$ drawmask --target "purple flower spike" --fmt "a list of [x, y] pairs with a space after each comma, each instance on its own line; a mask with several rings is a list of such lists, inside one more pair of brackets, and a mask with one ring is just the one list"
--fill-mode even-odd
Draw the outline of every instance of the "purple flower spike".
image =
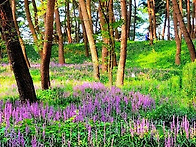
[[37, 143], [36, 136], [33, 136], [31, 142], [32, 147], [37, 147]]

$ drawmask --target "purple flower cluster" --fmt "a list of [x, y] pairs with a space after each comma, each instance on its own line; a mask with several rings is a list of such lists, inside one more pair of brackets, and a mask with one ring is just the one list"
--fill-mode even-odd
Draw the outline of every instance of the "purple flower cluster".
[[[80, 64], [62, 64], [56, 63], [52, 61], [50, 63], [50, 67], [54, 68], [55, 67], [69, 67], [78, 69], [82, 69], [80, 68], [83, 67], [85, 68], [89, 66], [92, 66], [92, 63], [91, 62], [87, 62]], [[31, 64], [31, 67], [35, 68], [39, 68], [40, 66], [40, 64]], [[9, 64], [3, 64], [5, 63], [1, 64], [2, 66], [6, 66]]]
[[164, 126], [164, 124], [163, 124], [165, 140], [165, 147], [179, 146], [178, 145], [176, 142], [178, 137], [185, 135], [183, 136], [185, 136], [187, 140], [196, 138], [196, 123], [195, 121], [191, 123], [190, 123], [185, 115], [182, 119], [182, 121], [179, 121], [179, 117], [177, 117], [173, 116], [173, 120], [170, 124], [170, 129], [167, 133]]
[[10, 66], [10, 64], [8, 63], [1, 63], [0, 66], [3, 67]]
[[143, 109], [145, 110], [154, 108], [152, 109], [155, 109], [155, 103], [154, 99], [153, 99], [148, 95], [142, 95], [142, 94], [138, 92], [134, 93], [135, 92], [130, 92], [131, 101], [132, 105], [132, 111], [134, 112], [140, 110], [138, 109]]
[[[92, 108], [96, 107], [97, 103], [99, 102], [101, 106], [105, 106], [104, 110], [105, 109], [110, 109], [107, 111], [111, 111], [111, 109], [115, 108], [116, 112], [117, 113], [118, 113], [122, 110], [120, 110], [120, 104], [122, 103], [126, 103], [124, 104], [123, 105], [123, 112], [126, 111], [127, 107], [130, 107], [127, 105], [131, 104], [132, 110], [132, 112], [136, 112], [141, 109], [145, 110], [150, 109], [154, 109], [155, 107], [155, 101], [150, 96], [142, 95], [141, 93], [137, 92], [138, 93], [130, 92], [128, 97], [118, 88], [117, 87], [113, 87], [110, 89], [106, 87], [101, 83], [85, 83], [82, 85], [76, 86], [73, 88], [74, 92], [74, 96], [76, 96], [83, 100], [83, 103], [88, 103], [88, 107]], [[95, 102], [95, 106], [91, 106], [94, 104]]]
[[62, 119], [62, 120], [66, 121], [69, 118], [74, 116], [75, 114], [76, 106], [71, 106], [73, 105], [68, 106], [65, 110], [58, 109], [56, 110], [51, 106], [45, 105], [45, 106], [41, 103], [42, 104], [35, 103], [31, 104], [27, 102], [27, 104], [20, 104], [17, 100], [16, 103], [13, 105], [12, 103], [8, 102], [5, 103], [4, 110], [1, 106], [0, 117], [0, 121], [1, 125], [4, 121], [5, 123], [7, 128], [10, 127], [10, 124], [14, 125], [18, 125], [18, 123], [26, 119], [31, 119], [33, 118], [35, 122], [39, 122], [42, 121], [46, 122], [50, 122]]
[[104, 92], [108, 89], [101, 83], [97, 83], [93, 82], [95, 83], [83, 83], [82, 85], [78, 85], [74, 87], [73, 88], [74, 93], [72, 94], [75, 96], [80, 96], [81, 98], [81, 95], [84, 99], [86, 96], [87, 95], [89, 95], [89, 92], [88, 94], [85, 90], [89, 89], [93, 90], [90, 92], [92, 92], [91, 94], [94, 93], [100, 92]]
[[[86, 140], [90, 146], [99, 146], [92, 143], [101, 142], [103, 146], [107, 144], [108, 130], [111, 130], [110, 135], [120, 133], [120, 137], [127, 134], [133, 138], [138, 137], [141, 139], [149, 136], [158, 142], [161, 140], [165, 147], [176, 146], [180, 145], [178, 141], [181, 136], [188, 140], [196, 138], [196, 122], [190, 122], [185, 115], [181, 120], [177, 117], [173, 116], [173, 120], [168, 129], [164, 124], [160, 124], [158, 128], [156, 123], [144, 118], [134, 118], [133, 113], [143, 110], [154, 109], [155, 107], [155, 103], [153, 99], [138, 92], [137, 93], [131, 92], [127, 95], [118, 88], [114, 87], [110, 89], [99, 83], [85, 83], [82, 85], [74, 87], [73, 92], [74, 96], [81, 99], [81, 103], [77, 105], [73, 103], [69, 104], [66, 108], [55, 108], [46, 104], [38, 103], [29, 104], [31, 103], [22, 104], [16, 100], [14, 104], [8, 101], [4, 103], [0, 100], [0, 122], [1, 130], [5, 129], [4, 134], [4, 138], [9, 138], [5, 146], [25, 146], [25, 144], [29, 144], [32, 146], [44, 146], [43, 140], [47, 140], [52, 145], [53, 145], [59, 142], [53, 135], [49, 137], [47, 132], [49, 126], [56, 126], [60, 135], [61, 144], [67, 146], [72, 146], [72, 142], [77, 141], [79, 146], [84, 139], [82, 135], [86, 134]], [[65, 126], [66, 123], [75, 124], [79, 126], [79, 124], [84, 124], [85, 129], [74, 128]], [[76, 138], [72, 138], [72, 133], [73, 129], [77, 129], [75, 133]], [[112, 146], [115, 141], [116, 141], [114, 136], [110, 141]], [[100, 128], [101, 129], [103, 136], [99, 137]], [[163, 134], [160, 134], [160, 125], [162, 130]], [[0, 145], [5, 145], [0, 139]], [[99, 127], [94, 127], [97, 123]], [[30, 138], [30, 140], [25, 140], [25, 138]], [[33, 125], [33, 134], [31, 125]], [[104, 122], [104, 126], [100, 124]], [[22, 126], [23, 130], [19, 130]], [[69, 134], [68, 139], [66, 136]], [[0, 137], [2, 137], [1, 133]]]
[[[2, 128], [6, 122], [6, 128], [5, 137], [10, 138], [7, 143], [7, 146], [18, 146], [16, 145], [24, 146], [26, 142], [25, 138], [31, 133], [29, 126], [27, 125], [24, 132], [22, 132], [19, 130], [14, 130], [14, 127], [20, 125], [23, 120], [28, 119], [33, 119], [32, 124], [34, 124], [35, 132], [30, 141], [32, 146], [42, 146], [42, 144], [36, 139], [41, 137], [45, 139], [46, 130], [47, 125], [59, 125], [59, 129], [61, 126], [56, 122], [66, 122], [67, 119], [73, 118], [73, 122], [80, 123], [79, 121], [83, 121], [85, 124], [87, 137], [87, 141], [91, 144], [93, 143], [93, 139], [97, 138], [97, 129], [93, 129], [87, 118], [93, 118], [97, 115], [89, 114], [93, 111], [90, 109], [86, 109], [87, 112], [80, 112], [85, 109], [78, 110], [75, 105], [70, 105], [64, 110], [60, 108], [56, 110], [52, 107], [47, 106], [43, 106], [43, 104], [33, 103], [35, 104], [29, 104], [23, 105], [17, 102], [14, 106], [10, 102], [6, 102], [5, 107], [1, 107], [1, 121], [0, 125]], [[150, 134], [158, 143], [160, 139], [164, 139], [165, 146], [167, 147], [174, 146], [178, 146], [177, 141], [179, 136], [184, 136], [188, 139], [192, 139], [196, 137], [196, 122], [190, 123], [185, 115], [180, 122], [178, 117], [173, 116], [173, 120], [170, 124], [170, 128], [166, 129], [165, 125], [162, 123], [162, 128], [165, 135], [160, 135], [158, 130], [153, 122], [148, 120], [144, 118], [140, 119], [135, 119], [133, 118], [128, 120], [120, 121], [120, 127], [121, 136], [128, 134], [132, 137], [138, 136], [140, 139], [144, 138]], [[118, 124], [118, 120], [114, 117], [115, 122], [108, 120], [107, 115], [104, 120], [102, 115], [106, 115], [106, 111], [105, 112], [101, 112], [99, 117], [105, 121], [111, 121], [110, 126], [104, 124], [104, 136], [102, 141], [105, 145], [106, 139], [106, 129], [112, 125], [116, 126], [116, 131], [120, 128], [116, 124]], [[69, 145], [71, 144], [71, 137], [67, 142], [62, 134], [62, 144]], [[81, 113], [86, 113], [88, 114], [85, 119], [81, 120], [77, 120]], [[77, 137], [78, 145], [81, 141], [81, 133], [82, 132], [78, 131]], [[51, 144], [57, 143], [57, 140], [55, 140], [55, 137], [50, 137]], [[126, 117], [125, 112], [118, 115], [123, 115]], [[39, 124], [39, 127], [42, 122], [42, 128], [38, 127]], [[71, 134], [72, 129], [68, 128]], [[93, 138], [93, 133], [96, 136]], [[115, 101], [118, 100], [116, 97]], [[65, 132], [60, 132], [63, 134]], [[102, 121], [97, 122], [103, 122]]]

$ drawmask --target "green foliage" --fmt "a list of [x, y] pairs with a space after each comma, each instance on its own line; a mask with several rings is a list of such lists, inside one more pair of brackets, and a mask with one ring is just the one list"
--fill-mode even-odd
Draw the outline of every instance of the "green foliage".
[[35, 45], [27, 44], [25, 45], [27, 54], [29, 60], [34, 63], [39, 61], [40, 58], [38, 53], [34, 47], [35, 47]]
[[[86, 57], [85, 54], [85, 50], [83, 42], [82, 44], [71, 44], [65, 45], [65, 50], [64, 48], [65, 54], [65, 59], [66, 63], [72, 64], [76, 64], [83, 63], [86, 61], [89, 62], [87, 61], [91, 61], [90, 58]], [[57, 49], [56, 47], [56, 51], [57, 53]]]
[[182, 81], [183, 90], [188, 96], [195, 97], [196, 95], [196, 79], [195, 81], [196, 77], [196, 62], [192, 62], [194, 63], [190, 63], [186, 64], [184, 68], [183, 67], [183, 71], [182, 74], [183, 72]]
[[0, 61], [0, 63], [5, 63], [6, 62], [7, 64], [8, 60], [7, 61], [6, 47], [5, 42], [0, 39], [0, 51], [1, 55], [0, 55], [2, 58]]
[[62, 107], [64, 108], [71, 103], [75, 103], [76, 104], [80, 102], [80, 99], [73, 97], [70, 92], [65, 90], [64, 88], [56, 87], [57, 88], [49, 89], [44, 91], [40, 90], [37, 90], [37, 96], [39, 100], [40, 101], [48, 104], [52, 106], [58, 107]]
[[122, 26], [124, 22], [124, 20], [122, 19], [119, 20], [114, 22], [115, 23], [109, 24], [115, 29]]

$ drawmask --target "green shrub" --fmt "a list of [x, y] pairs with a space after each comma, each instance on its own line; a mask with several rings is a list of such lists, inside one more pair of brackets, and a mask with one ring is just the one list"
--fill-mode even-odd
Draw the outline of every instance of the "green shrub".
[[0, 40], [0, 54], [1, 58], [0, 63], [7, 63], [8, 62], [6, 50], [6, 46], [4, 41]]
[[190, 96], [192, 97], [196, 96], [196, 79], [195, 81], [196, 77], [196, 62], [192, 62], [194, 63], [189, 63], [185, 65], [182, 72], [183, 76], [182, 77], [182, 85], [183, 91], [188, 95], [186, 96]]
[[178, 76], [172, 76], [169, 81], [170, 81], [170, 86], [172, 91], [176, 91], [174, 92], [180, 91], [180, 77]]

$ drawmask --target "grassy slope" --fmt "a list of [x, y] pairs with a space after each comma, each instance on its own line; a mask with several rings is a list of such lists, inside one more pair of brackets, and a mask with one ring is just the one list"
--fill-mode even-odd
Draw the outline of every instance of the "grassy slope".
[[[190, 62], [189, 55], [189, 53], [185, 42], [182, 43], [182, 52], [181, 61], [182, 65], [177, 67], [174, 63], [175, 57], [175, 41], [159, 41], [155, 42], [153, 46], [150, 46], [149, 43], [145, 41], [141, 42], [136, 42], [130, 41], [128, 42], [127, 53], [127, 58], [126, 67], [128, 68], [132, 67], [145, 68], [150, 68], [165, 69], [169, 68], [170, 69], [178, 69], [180, 68], [188, 62]], [[83, 44], [72, 44], [70, 45], [66, 45], [65, 48], [65, 55], [66, 63], [71, 64], [84, 63], [82, 62], [86, 61], [90, 62], [90, 58], [86, 58], [84, 53], [84, 48]], [[39, 62], [39, 56], [35, 50], [34, 49], [32, 45], [27, 45], [27, 51], [28, 57], [30, 61], [35, 63]], [[57, 62], [58, 60], [58, 51], [57, 46], [54, 46], [52, 52], [51, 60]], [[120, 47], [120, 42], [116, 42], [116, 49], [117, 57], [119, 57]], [[97, 46], [99, 53], [100, 61], [101, 63], [101, 43], [98, 43]], [[7, 62], [8, 62], [6, 57], [5, 59], [1, 60], [0, 63]]]
[[[190, 62], [188, 50], [184, 41], [182, 44], [182, 65], [178, 66], [174, 65], [175, 53], [175, 41], [161, 41], [155, 42], [153, 46], [150, 46], [148, 42], [134, 42], [130, 41], [127, 48], [128, 52], [127, 53], [126, 72], [124, 89], [129, 90], [140, 91], [145, 94], [150, 94], [158, 97], [163, 96], [175, 96], [179, 86], [178, 84], [179, 80], [178, 77], [181, 76], [181, 70], [184, 65], [188, 62]], [[91, 70], [92, 70], [91, 66], [85, 65], [84, 63], [92, 62], [90, 58], [85, 57], [83, 44], [72, 44], [65, 46], [65, 57], [67, 65], [68, 64], [72, 66], [67, 68], [67, 66], [59, 68], [51, 68], [51, 78], [53, 87], [63, 85], [70, 85], [65, 89], [71, 90], [73, 85], [83, 82], [89, 81], [93, 81], [92, 74]], [[10, 73], [9, 68], [0, 67], [0, 84], [3, 85], [0, 91], [2, 93], [11, 93], [9, 87], [11, 84], [14, 90], [15, 84], [14, 79]], [[29, 58], [32, 63], [39, 63], [39, 57], [31, 45], [27, 45], [27, 53]], [[40, 89], [40, 80], [39, 67], [30, 69], [33, 78], [36, 89]], [[53, 46], [51, 61], [56, 62], [58, 61], [58, 50], [57, 46]], [[101, 74], [101, 81], [107, 85], [107, 74]], [[119, 58], [120, 42], [117, 42], [116, 45], [117, 58]], [[98, 43], [97, 46], [101, 64], [101, 43]], [[5, 74], [8, 74], [12, 80], [10, 81], [6, 80]], [[173, 81], [173, 77], [177, 76], [176, 82], [172, 86]], [[116, 73], [116, 67], [113, 72]], [[130, 76], [133, 74], [136, 76], [134, 77]], [[77, 66], [74, 64], [80, 64]], [[5, 94], [2, 95], [5, 96]]]
[[[160, 42], [156, 42], [153, 46], [149, 46], [148, 42], [130, 42], [129, 46], [128, 47], [128, 53], [127, 60], [128, 58], [127, 65], [129, 67], [134, 67], [149, 68], [166, 69], [170, 68], [171, 69], [179, 69], [179, 67], [174, 64], [175, 58], [175, 50], [176, 52], [175, 42], [173, 41], [158, 41]], [[181, 67], [187, 62], [189, 62], [189, 55], [185, 42], [183, 42], [182, 47], [182, 66], [179, 66]]]

